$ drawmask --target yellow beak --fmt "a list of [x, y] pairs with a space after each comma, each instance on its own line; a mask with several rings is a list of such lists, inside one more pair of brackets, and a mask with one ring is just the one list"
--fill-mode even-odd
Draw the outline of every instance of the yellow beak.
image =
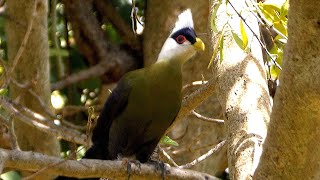
[[196, 42], [193, 44], [194, 48], [198, 51], [204, 51], [205, 50], [205, 46], [203, 42], [200, 38], [196, 38]]

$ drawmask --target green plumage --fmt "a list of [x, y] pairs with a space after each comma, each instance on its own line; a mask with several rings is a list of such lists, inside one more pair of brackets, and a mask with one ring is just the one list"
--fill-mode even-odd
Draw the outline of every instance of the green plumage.
[[146, 161], [163, 135], [166, 130], [172, 123], [180, 108], [181, 102], [181, 85], [182, 87], [181, 63], [173, 61], [161, 61], [149, 67], [128, 73], [121, 81], [129, 86], [131, 90], [128, 96], [128, 100], [127, 105], [121, 114], [116, 118], [110, 128], [110, 134], [115, 135], [115, 136], [109, 138], [109, 155], [112, 157], [116, 157], [118, 152], [125, 156], [136, 155], [138, 160]]
[[[119, 81], [117, 86], [107, 100], [100, 114], [93, 132], [92, 139], [92, 145], [85, 154], [84, 158], [92, 159], [113, 160], [123, 156], [126, 157], [134, 157], [141, 162], [148, 161], [156, 146], [174, 120], [178, 113], [181, 105], [182, 71], [182, 65], [194, 55], [198, 51], [203, 51], [205, 47], [201, 39], [197, 38], [193, 28], [193, 21], [190, 9], [180, 14], [172, 32], [165, 42], [159, 55], [157, 62], [149, 67], [133, 71], [128, 73]], [[57, 179], [65, 179], [62, 176]]]

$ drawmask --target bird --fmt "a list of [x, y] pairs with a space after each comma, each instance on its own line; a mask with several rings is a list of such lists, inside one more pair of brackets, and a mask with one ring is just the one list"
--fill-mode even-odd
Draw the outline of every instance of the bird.
[[191, 10], [187, 9], [180, 14], [169, 36], [165, 41], [155, 63], [147, 67], [126, 73], [119, 81], [105, 103], [92, 133], [92, 146], [88, 149], [83, 158], [88, 159], [115, 160], [123, 158], [135, 159], [142, 163], [147, 162], [155, 149], [160, 140], [165, 134], [166, 131], [175, 119], [180, 109], [182, 100], [182, 68], [183, 64], [193, 57], [199, 51], [204, 51], [205, 47], [204, 43], [195, 33]]

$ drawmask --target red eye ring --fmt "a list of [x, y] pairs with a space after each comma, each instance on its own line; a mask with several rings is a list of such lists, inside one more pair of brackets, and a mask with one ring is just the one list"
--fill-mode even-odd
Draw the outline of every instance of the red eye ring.
[[178, 35], [176, 38], [176, 42], [179, 44], [181, 44], [185, 42], [187, 40], [185, 36], [183, 35]]

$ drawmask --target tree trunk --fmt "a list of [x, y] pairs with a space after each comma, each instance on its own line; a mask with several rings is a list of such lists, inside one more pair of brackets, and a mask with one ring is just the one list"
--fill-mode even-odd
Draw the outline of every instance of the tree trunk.
[[[155, 62], [164, 42], [169, 35], [179, 14], [187, 8], [191, 8], [193, 16], [195, 30], [197, 34], [204, 42], [210, 48], [210, 34], [208, 30], [209, 2], [205, 0], [196, 1], [192, 0], [177, 0], [173, 1], [147, 0], [146, 21], [146, 26], [144, 32], [144, 43], [143, 41], [145, 67]], [[192, 116], [189, 116], [175, 127], [169, 136], [180, 144], [178, 147], [174, 147], [166, 148], [171, 157], [180, 165], [190, 162], [206, 152], [215, 145], [224, 139], [224, 129], [223, 124], [207, 122], [202, 121]], [[192, 59], [184, 65], [183, 77], [184, 84], [189, 84], [195, 81], [201, 81], [203, 76], [205, 81], [213, 77], [212, 70], [207, 68], [211, 55], [211, 51], [207, 48], [205, 53], [198, 54]], [[192, 169], [209, 173], [213, 175], [218, 176], [222, 174], [227, 166], [226, 149], [225, 147], [211, 157], [200, 163]], [[199, 112], [209, 117], [221, 118], [221, 108], [217, 99], [214, 95], [195, 111]], [[187, 94], [200, 87], [198, 86], [186, 90]]]
[[[11, 98], [16, 100], [23, 105], [40, 114], [44, 111], [36, 97], [35, 97], [28, 93], [28, 90], [35, 92], [46, 104], [50, 108], [50, 102], [49, 57], [48, 37], [47, 28], [47, 17], [48, 5], [46, 0], [11, 0], [7, 2], [7, 14], [8, 18], [6, 22], [6, 33], [8, 41], [8, 55], [10, 66], [10, 68], [14, 71], [9, 75], [18, 82], [26, 85], [26, 88], [20, 88], [14, 85], [10, 84], [10, 94]], [[55, 156], [59, 156], [59, 143], [56, 137], [51, 136], [44, 132], [41, 132], [18, 119], [14, 119], [14, 127], [18, 142], [19, 145], [22, 150], [31, 150]], [[44, 175], [39, 177], [38, 179], [48, 179], [48, 177]], [[32, 25], [31, 30], [29, 35], [26, 35], [30, 25]], [[21, 57], [16, 58], [20, 47]], [[23, 40], [27, 40], [26, 45], [22, 45]]]
[[[271, 110], [271, 105], [266, 81], [266, 77], [261, 50], [260, 46], [256, 38], [243, 22], [248, 37], [249, 47], [252, 53], [241, 49], [236, 43], [231, 35], [230, 31], [226, 30], [224, 34], [223, 58], [222, 63], [219, 59], [215, 62], [217, 79], [217, 86], [218, 96], [225, 114], [225, 125], [227, 133], [228, 158], [229, 170], [231, 179], [251, 179], [254, 171], [259, 161], [262, 150], [261, 142], [266, 137], [267, 127]], [[230, 5], [230, 2], [242, 16], [245, 17], [245, 20], [257, 35], [259, 34], [259, 28], [255, 18], [250, 12], [242, 11], [242, 9], [247, 8], [244, 0], [230, 0], [226, 9], [224, 5], [221, 5], [217, 17], [218, 30], [221, 30], [226, 21], [226, 10], [228, 10], [228, 23], [235, 33], [240, 34], [240, 18]]]
[[289, 18], [288, 27], [289, 38], [284, 55], [283, 71], [280, 76], [280, 85], [277, 90], [268, 133], [264, 147], [264, 151], [258, 168], [253, 179], [316, 179], [320, 179], [320, 155], [319, 151], [320, 147], [320, 143], [319, 139], [320, 135], [320, 95], [319, 91], [320, 87], [320, 81], [319, 77], [320, 71], [320, 43], [319, 39], [320, 29], [320, 1], [295, 0], [290, 0]]

